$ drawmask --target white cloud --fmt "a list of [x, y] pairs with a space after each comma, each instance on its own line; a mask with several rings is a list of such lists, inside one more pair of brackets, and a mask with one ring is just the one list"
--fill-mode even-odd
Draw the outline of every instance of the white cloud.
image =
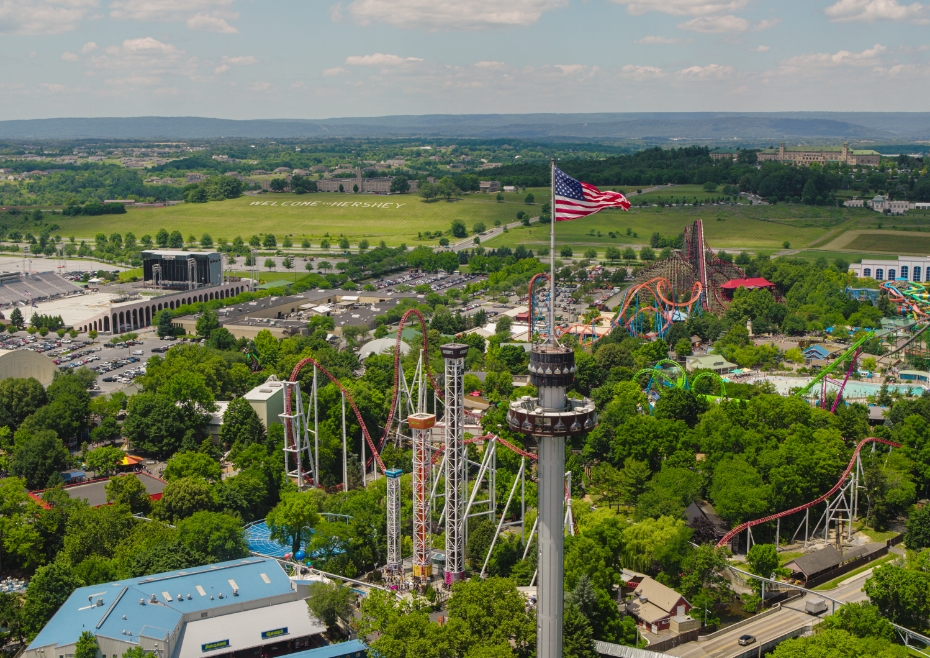
[[52, 93], [61, 93], [66, 91], [66, 87], [64, 85], [56, 83], [44, 83], [39, 86], [45, 90]]
[[685, 22], [678, 25], [679, 28], [686, 30], [707, 33], [736, 33], [748, 31], [751, 25], [746, 19], [732, 15], [723, 15], [721, 16], [712, 16], [698, 17]]
[[507, 67], [504, 63], [495, 61], [478, 61], [474, 66], [481, 69], [492, 70], [501, 70]]
[[640, 80], [657, 78], [666, 76], [666, 72], [660, 68], [651, 66], [624, 65], [621, 70], [623, 77], [630, 77], [634, 79]]
[[751, 29], [758, 31], [773, 27], [779, 23], [779, 19], [764, 20], [753, 25], [744, 18], [731, 15], [723, 15], [719, 16], [708, 16], [695, 18], [678, 25], [681, 29], [706, 33], [742, 33]]
[[930, 23], [930, 7], [916, 2], [909, 5], [903, 5], [897, 0], [838, 0], [837, 2], [824, 10], [825, 15], [833, 21], [838, 22], [859, 21], [870, 22], [886, 20], [900, 22], [912, 22], [920, 24]]
[[258, 63], [258, 59], [253, 56], [237, 56], [233, 57], [223, 56], [221, 60], [223, 64], [227, 64], [237, 66], [246, 66]]
[[883, 46], [877, 43], [875, 46], [858, 53], [842, 50], [832, 54], [828, 53], [812, 53], [796, 56], [783, 61], [781, 65], [781, 71], [790, 73], [801, 71], [808, 73], [814, 73], [819, 69], [841, 67], [874, 67], [882, 64], [881, 56], [888, 50]]
[[757, 48], [753, 49], [753, 52], [767, 52], [770, 50], [770, 46], [760, 45]]
[[271, 83], [264, 81], [260, 81], [251, 84], [247, 86], [247, 90], [258, 92], [265, 91], [271, 88]]
[[700, 0], [612, 0], [613, 2], [626, 6], [630, 14], [639, 15], [653, 11], [674, 15], [702, 16], [737, 10], [746, 6], [749, 0], [718, 0], [714, 1]]
[[699, 66], [693, 66], [679, 71], [678, 75], [684, 78], [692, 78], [705, 80], [710, 79], [718, 79], [731, 77], [735, 73], [735, 69], [731, 66], [723, 66], [715, 64], [711, 64], [703, 67]]
[[78, 55], [73, 53], [66, 52], [62, 54], [61, 58], [63, 61], [74, 62], [79, 61]]
[[190, 57], [182, 50], [169, 43], [162, 42], [151, 37], [124, 40], [120, 46], [109, 46], [104, 49], [104, 53], [91, 55], [83, 60], [90, 69], [109, 74], [108, 82], [130, 86], [151, 86], [162, 85], [164, 76], [182, 76], [194, 80], [198, 74], [198, 63], [196, 58]]
[[585, 65], [575, 64], [572, 65], [555, 65], [554, 68], [558, 69], [564, 74], [568, 75], [582, 73], [588, 68]]
[[322, 75], [325, 77], [332, 77], [344, 75], [349, 73], [349, 71], [342, 67], [334, 67], [322, 71]]
[[[483, 29], [493, 27], [527, 26], [536, 23], [543, 13], [569, 5], [567, 0], [512, 0], [494, 5], [482, 0], [459, 0], [455, 2], [438, 2], [434, 0], [354, 0], [346, 7], [355, 20], [360, 23], [382, 22], [405, 28], [422, 27], [433, 29]], [[341, 3], [330, 10], [334, 20], [341, 20], [342, 8]]]
[[235, 0], [116, 0], [110, 4], [110, 16], [117, 19], [128, 19], [144, 21], [182, 21], [197, 13], [213, 10], [219, 7], [229, 7]]
[[655, 45], [660, 44], [664, 45], [682, 43], [687, 43], [691, 41], [690, 39], [686, 40], [678, 38], [674, 38], [659, 36], [647, 36], [635, 41], [639, 44], [650, 45]]
[[186, 22], [188, 29], [199, 31], [209, 31], [221, 33], [235, 33], [239, 31], [227, 21], [239, 19], [239, 13], [227, 10], [235, 0], [116, 0], [110, 4], [110, 14], [112, 18], [145, 21], [176, 22]]
[[424, 61], [420, 58], [410, 57], [404, 58], [391, 54], [375, 53], [371, 55], [357, 56], [350, 56], [346, 58], [346, 64], [354, 66], [378, 66], [382, 67], [399, 66], [409, 62], [419, 62]]
[[189, 29], [197, 31], [207, 31], [221, 33], [238, 33], [237, 29], [228, 23], [226, 19], [221, 17], [204, 13], [199, 13], [187, 19], [186, 24]]
[[81, 50], [81, 53], [84, 54], [90, 53], [95, 51], [99, 48], [95, 42], [88, 42], [84, 44]]
[[221, 59], [220, 65], [214, 69], [214, 75], [219, 75], [230, 70], [232, 66], [246, 66], [254, 64], [259, 61], [253, 56], [238, 56], [234, 57], [224, 56]]
[[99, 5], [99, 0], [0, 0], [0, 34], [58, 34], [75, 29], [86, 16]]
[[122, 50], [127, 53], [156, 54], [172, 55], [179, 52], [173, 45], [164, 43], [150, 37], [144, 37], [135, 39], [125, 40], [122, 45]]

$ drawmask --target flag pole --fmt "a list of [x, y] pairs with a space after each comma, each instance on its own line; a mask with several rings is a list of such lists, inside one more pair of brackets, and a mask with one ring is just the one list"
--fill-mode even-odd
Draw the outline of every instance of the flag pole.
[[550, 209], [550, 292], [549, 315], [549, 332], [548, 341], [551, 345], [556, 343], [555, 334], [555, 307], [556, 287], [555, 264], [555, 228], [556, 216], [555, 193], [555, 178], [554, 174], [555, 164], [554, 158], [550, 161], [551, 168]]

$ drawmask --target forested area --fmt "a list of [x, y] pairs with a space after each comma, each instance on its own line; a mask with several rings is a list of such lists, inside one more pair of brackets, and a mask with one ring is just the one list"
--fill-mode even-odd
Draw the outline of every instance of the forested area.
[[[650, 148], [632, 154], [596, 159], [563, 159], [558, 166], [572, 177], [600, 186], [644, 187], [669, 184], [682, 185], [686, 184], [701, 185], [708, 183], [736, 186], [743, 192], [753, 192], [768, 200], [816, 205], [836, 205], [835, 192], [852, 189], [863, 195], [876, 192], [917, 201], [930, 200], [930, 176], [921, 173], [919, 163], [905, 156], [897, 162], [875, 168], [858, 168], [837, 164], [798, 166], [776, 162], [765, 162], [757, 166], [755, 150], [741, 151], [737, 161], [711, 159], [708, 147], [691, 146], [675, 149]], [[549, 168], [545, 163], [527, 163], [507, 165], [487, 171], [484, 175], [501, 180], [502, 184], [544, 188], [550, 184]]]
[[[277, 339], [264, 330], [249, 344], [219, 326], [214, 310], [219, 301], [177, 310], [202, 313], [196, 326], [203, 343], [178, 345], [150, 360], [138, 394], [91, 397], [86, 391], [94, 375], [85, 369], [59, 376], [46, 391], [34, 379], [0, 381], [0, 468], [12, 476], [0, 481], [0, 562], [33, 578], [25, 598], [0, 592], [0, 625], [11, 630], [2, 643], [32, 637], [75, 587], [235, 558], [246, 554], [242, 524], [265, 518], [273, 537], [292, 547], [306, 547], [316, 567], [348, 577], [375, 577], [386, 556], [385, 479], [361, 486], [361, 429], [352, 413], [347, 416], [350, 446], [348, 491], [342, 491], [340, 390], [323, 378], [319, 393], [321, 490], [301, 492], [283, 476], [283, 426], [265, 427], [242, 395], [272, 374], [284, 380], [302, 358], [313, 357], [346, 386], [372, 435], [378, 436], [387, 416], [393, 382], [393, 355], [375, 355], [360, 364], [352, 351], [335, 349], [325, 338], [333, 328], [331, 317], [313, 321], [310, 335]], [[719, 392], [709, 378], [696, 390], [669, 389], [652, 410], [634, 374], [668, 355], [668, 342], [634, 339], [621, 329], [598, 341], [593, 350], [577, 346], [574, 393], [593, 397], [600, 412], [600, 426], [566, 446], [566, 463], [572, 479], [576, 533], [565, 542], [566, 655], [588, 656], [592, 638], [625, 644], [638, 641], [632, 619], [621, 615], [615, 599], [623, 568], [642, 572], [679, 591], [693, 604], [692, 615], [713, 625], [726, 605], [759, 606], [751, 594], [740, 601], [719, 574], [728, 557], [702, 524], [686, 525], [683, 512], [690, 503], [707, 499], [726, 522], [735, 524], [811, 500], [834, 484], [859, 440], [872, 434], [902, 443], [904, 449], [864, 454], [863, 523], [878, 531], [910, 513], [908, 548], [930, 548], [930, 513], [911, 513], [914, 502], [930, 493], [930, 399], [884, 395], [890, 423], [870, 429], [863, 405], [841, 406], [835, 415], [809, 406], [801, 398], [777, 396], [764, 385], [728, 384], [729, 398], [712, 405], [701, 394]], [[512, 587], [529, 583], [536, 568], [536, 550], [525, 546], [519, 533], [506, 533], [495, 545], [486, 569], [491, 578], [458, 586], [449, 604], [447, 626], [429, 623], [428, 607], [400, 605], [376, 593], [363, 605], [363, 624], [381, 633], [375, 648], [386, 658], [406, 656], [413, 645], [432, 657], [458, 641], [456, 651], [499, 651], [488, 655], [532, 655], [535, 622]], [[749, 343], [745, 321], [773, 327], [872, 326], [886, 312], [842, 295], [850, 280], [843, 264], [755, 258], [743, 263], [748, 274], [766, 276], [777, 285], [778, 301], [768, 291], [740, 292], [723, 317], [697, 316], [673, 329], [684, 337], [697, 334], [740, 362], [776, 363], [785, 355]], [[527, 353], [509, 345], [510, 331], [502, 319], [491, 338], [468, 335], [467, 369], [486, 372], [484, 381], [467, 374], [465, 388], [482, 391], [492, 406], [482, 420], [483, 428], [523, 448], [528, 439], [508, 430], [505, 403], [534, 389], [514, 387], [513, 375], [527, 373]], [[66, 447], [88, 433], [97, 444], [125, 437], [134, 452], [168, 459], [163, 499], [152, 502], [135, 478], [112, 478], [107, 486], [108, 507], [92, 508], [65, 495], [58, 472], [83, 461], [97, 473], [112, 473], [123, 452], [105, 445], [71, 455]], [[924, 596], [928, 554], [919, 553], [900, 564], [881, 565], [869, 585], [876, 613], [919, 630], [930, 625], [930, 597]], [[408, 308], [418, 308], [428, 318], [429, 362], [434, 373], [443, 370], [439, 349], [467, 321], [449, 307], [458, 293], [427, 292], [422, 300], [406, 300], [380, 320], [377, 337]], [[851, 612], [821, 636], [785, 644], [781, 656], [794, 657], [828, 639], [862, 655], [898, 656], [880, 630], [863, 636]], [[542, 266], [537, 260], [484, 254], [499, 269], [465, 290], [520, 289]], [[411, 454], [388, 443], [382, 455], [386, 467], [401, 468], [402, 553], [411, 555]], [[465, 555], [470, 573], [480, 571], [495, 531], [490, 520], [471, 521]], [[500, 449], [496, 483], [499, 514], [520, 467], [517, 455]], [[218, 400], [229, 400], [218, 446], [207, 436], [208, 417]], [[376, 268], [398, 255], [391, 249], [359, 261], [359, 267]], [[753, 531], [760, 546], [774, 541], [774, 528], [764, 524]], [[532, 525], [536, 485], [527, 481], [528, 526]], [[416, 369], [417, 349], [400, 360], [409, 378]], [[223, 478], [219, 460], [225, 451], [237, 474]], [[311, 388], [312, 368], [299, 375], [304, 389]], [[254, 354], [262, 370], [253, 372], [244, 350]], [[323, 512], [349, 515], [349, 521], [329, 521]], [[24, 493], [41, 489], [42, 506]], [[480, 461], [480, 447], [471, 445], [471, 458]]]
[[[158, 200], [176, 200], [182, 198], [182, 190], [178, 186], [145, 184], [143, 180], [144, 172], [115, 165], [90, 164], [56, 166], [52, 173], [32, 178], [22, 184], [0, 181], [0, 205], [39, 205], [70, 206], [109, 199], [136, 198]], [[25, 163], [13, 161], [0, 163], [3, 167], [8, 167], [28, 171], [37, 168], [34, 162]]]

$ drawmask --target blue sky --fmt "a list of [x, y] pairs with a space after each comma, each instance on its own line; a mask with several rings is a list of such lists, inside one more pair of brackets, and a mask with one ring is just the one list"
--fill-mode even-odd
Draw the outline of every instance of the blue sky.
[[649, 111], [928, 111], [930, 101], [930, 4], [898, 0], [425, 0], [0, 0], [0, 119], [88, 116], [192, 115], [231, 118], [316, 118], [397, 114]]

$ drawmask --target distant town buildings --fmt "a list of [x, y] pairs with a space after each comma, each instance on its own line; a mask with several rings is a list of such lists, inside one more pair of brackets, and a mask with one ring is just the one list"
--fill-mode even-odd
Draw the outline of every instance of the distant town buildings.
[[802, 165], [836, 163], [841, 163], [856, 166], [876, 166], [880, 164], [881, 155], [876, 151], [850, 149], [847, 142], [840, 147], [828, 146], [812, 146], [786, 147], [783, 142], [777, 149], [772, 148], [759, 151], [757, 155], [759, 162], [774, 161]]

